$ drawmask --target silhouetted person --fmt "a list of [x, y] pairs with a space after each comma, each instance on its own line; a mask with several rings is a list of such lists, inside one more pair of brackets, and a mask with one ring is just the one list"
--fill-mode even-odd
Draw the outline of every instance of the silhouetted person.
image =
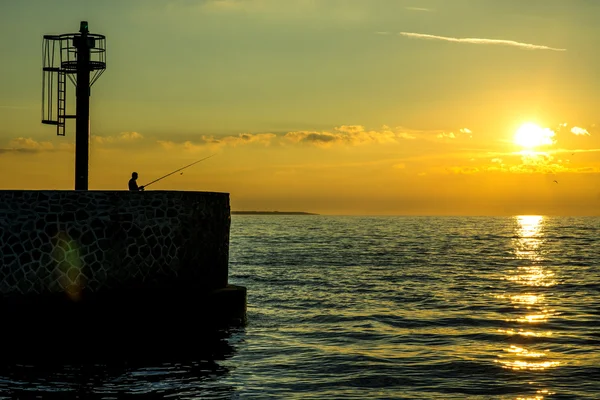
[[142, 186], [138, 187], [136, 180], [137, 180], [138, 176], [137, 172], [133, 172], [132, 174], [132, 178], [129, 181], [129, 190], [132, 191], [142, 191], [144, 190], [144, 186]]

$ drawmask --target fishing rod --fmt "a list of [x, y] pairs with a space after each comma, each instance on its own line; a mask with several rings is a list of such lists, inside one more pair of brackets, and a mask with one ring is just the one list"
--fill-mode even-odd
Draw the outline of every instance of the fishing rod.
[[150, 185], [159, 181], [173, 174], [189, 167], [207, 159], [212, 157], [217, 154], [213, 154], [213, 155], [203, 158], [195, 162], [176, 170], [153, 181], [143, 186], [145, 188]]

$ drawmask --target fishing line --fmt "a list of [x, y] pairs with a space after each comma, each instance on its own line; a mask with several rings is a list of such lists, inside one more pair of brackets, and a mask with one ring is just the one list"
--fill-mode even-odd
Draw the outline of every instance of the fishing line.
[[212, 157], [217, 154], [212, 154], [212, 155], [201, 159], [183, 167], [176, 170], [153, 181], [143, 186], [145, 188], [150, 185], [159, 181], [175, 173], [187, 168], [207, 159]]

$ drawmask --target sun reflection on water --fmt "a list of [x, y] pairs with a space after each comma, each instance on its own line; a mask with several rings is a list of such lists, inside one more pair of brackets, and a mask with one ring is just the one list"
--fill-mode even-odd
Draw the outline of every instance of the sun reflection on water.
[[544, 221], [544, 217], [539, 215], [523, 215], [519, 216], [516, 216], [517, 223], [519, 224], [519, 230], [520, 236], [525, 237], [536, 237], [540, 232], [542, 228], [542, 222]]
[[[504, 355], [499, 355], [499, 359], [495, 361], [501, 364], [502, 368], [518, 371], [522, 370], [535, 371], [545, 370], [550, 368], [559, 366], [560, 362], [547, 359], [547, 352], [541, 351], [529, 350], [523, 347], [512, 345], [510, 347], [504, 350], [504, 352], [509, 353], [508, 356]], [[537, 360], [545, 358], [547, 360]]]
[[546, 353], [542, 352], [540, 352], [530, 351], [522, 347], [511, 345], [509, 349], [505, 349], [506, 352], [517, 354], [526, 357], [530, 357], [537, 358], [542, 357], [546, 355]]
[[519, 295], [515, 295], [511, 296], [511, 301], [514, 303], [518, 303], [532, 305], [541, 302], [543, 299], [543, 295], [527, 294], [521, 294]]
[[531, 337], [549, 337], [553, 335], [553, 333], [549, 331], [541, 332], [528, 331], [526, 330], [521, 329], [517, 330], [511, 329], [498, 329], [498, 332], [503, 333], [509, 336], [520, 335], [518, 336]]
[[516, 319], [517, 322], [532, 323], [536, 323], [547, 322], [549, 318], [548, 317], [550, 314], [550, 317], [555, 310], [542, 310], [542, 313], [538, 314], [532, 314], [521, 317]]
[[503, 368], [519, 371], [521, 370], [534, 371], [538, 371], [545, 370], [549, 368], [558, 366], [560, 363], [556, 361], [549, 361], [531, 362], [523, 360], [496, 360], [501, 364]]
[[[503, 368], [515, 371], [541, 371], [557, 367], [561, 364], [558, 360], [552, 359], [544, 349], [528, 347], [523, 344], [521, 339], [516, 343], [509, 338], [518, 337], [532, 337], [539, 338], [552, 336], [552, 332], [543, 329], [550, 319], [556, 315], [556, 311], [549, 306], [544, 290], [558, 284], [553, 270], [544, 264], [547, 246], [544, 235], [545, 220], [543, 216], [516, 216], [515, 220], [516, 224], [512, 242], [514, 258], [523, 264], [506, 271], [505, 280], [513, 284], [505, 294], [496, 298], [509, 302], [514, 310], [505, 321], [515, 326], [504, 328], [497, 331], [504, 334], [514, 343], [502, 350], [495, 361]], [[518, 399], [543, 399], [548, 391], [538, 391], [534, 397], [521, 397]]]
[[542, 389], [537, 391], [535, 396], [531, 397], [518, 397], [514, 400], [542, 400], [545, 398], [544, 395], [552, 395], [556, 393], [546, 389]]
[[543, 243], [544, 216], [517, 216], [516, 221], [518, 226], [514, 238], [514, 248], [515, 254], [518, 259], [528, 259], [534, 261], [540, 260], [539, 248]]
[[554, 272], [550, 271], [543, 267], [539, 266], [524, 266], [522, 267], [518, 267], [515, 271], [515, 275], [509, 277], [506, 279], [528, 286], [542, 286], [547, 287], [556, 285], [555, 275]]

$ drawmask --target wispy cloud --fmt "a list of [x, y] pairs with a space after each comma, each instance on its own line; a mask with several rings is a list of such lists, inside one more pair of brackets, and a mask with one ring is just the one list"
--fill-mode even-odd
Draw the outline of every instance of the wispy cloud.
[[458, 38], [441, 36], [426, 34], [406, 32], [401, 32], [397, 35], [419, 39], [436, 40], [460, 43], [495, 45], [501, 45], [517, 47], [533, 50], [567, 51], [565, 49], [554, 48], [542, 45], [538, 45], [508, 40], [504, 40], [480, 38]]
[[434, 11], [431, 9], [419, 7], [405, 7], [405, 9], [413, 11], [430, 12]]

